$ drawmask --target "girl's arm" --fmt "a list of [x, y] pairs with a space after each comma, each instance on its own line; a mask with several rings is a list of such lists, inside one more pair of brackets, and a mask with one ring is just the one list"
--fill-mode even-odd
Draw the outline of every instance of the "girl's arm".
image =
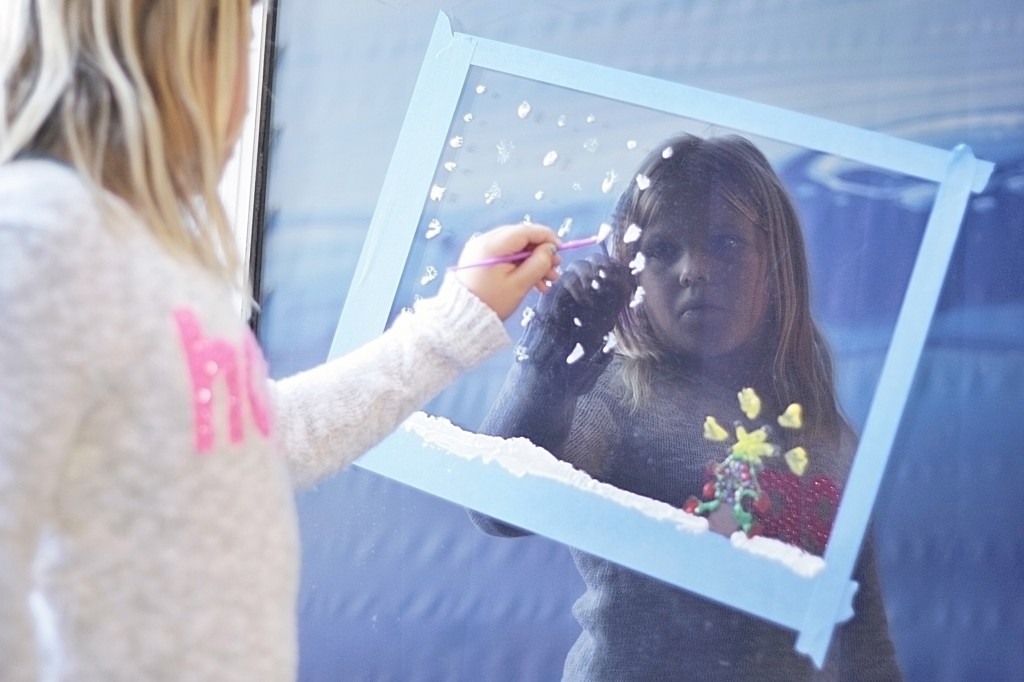
[[418, 301], [412, 314], [402, 314], [384, 334], [344, 357], [281, 382], [275, 386], [280, 442], [287, 456], [295, 485], [307, 485], [347, 465], [390, 433], [398, 424], [461, 374], [509, 343], [501, 320], [511, 314], [531, 287], [544, 291], [549, 287], [544, 281], [558, 279], [554, 268], [558, 261], [555, 236], [546, 226], [521, 224], [500, 227], [473, 238], [466, 245], [460, 259], [468, 262], [532, 248], [534, 254], [524, 261], [462, 271], [447, 276], [437, 297]]
[[419, 301], [411, 314], [404, 312], [384, 334], [341, 358], [273, 384], [277, 410], [278, 436], [297, 487], [307, 486], [345, 466], [384, 438], [403, 420], [461, 374], [510, 342], [498, 316], [459, 282], [448, 275], [436, 297]]

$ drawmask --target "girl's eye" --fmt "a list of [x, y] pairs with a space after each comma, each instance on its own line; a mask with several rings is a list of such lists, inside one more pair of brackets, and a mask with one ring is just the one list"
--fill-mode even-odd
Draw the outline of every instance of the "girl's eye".
[[717, 254], [726, 255], [735, 254], [740, 250], [744, 243], [740, 238], [730, 234], [721, 234], [717, 235], [713, 235], [708, 242], [712, 252]]
[[651, 242], [642, 246], [641, 251], [649, 261], [651, 259], [660, 260], [671, 260], [677, 251], [676, 246], [670, 242], [659, 240], [652, 240]]

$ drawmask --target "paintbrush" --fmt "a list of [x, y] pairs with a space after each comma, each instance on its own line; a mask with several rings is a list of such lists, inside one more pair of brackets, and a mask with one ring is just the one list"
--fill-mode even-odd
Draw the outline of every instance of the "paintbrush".
[[[504, 263], [511, 263], [520, 262], [528, 258], [534, 252], [531, 250], [525, 250], [516, 253], [493, 257], [474, 262], [452, 266], [447, 269], [453, 271], [471, 268], [481, 267]], [[601, 244], [608, 236], [612, 229], [609, 224], [603, 223], [595, 236], [564, 242], [556, 248], [559, 252]]]

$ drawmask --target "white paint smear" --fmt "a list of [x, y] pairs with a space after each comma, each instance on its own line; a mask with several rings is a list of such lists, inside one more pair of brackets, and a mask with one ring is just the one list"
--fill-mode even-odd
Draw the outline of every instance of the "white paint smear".
[[[708, 522], [705, 518], [687, 513], [677, 507], [598, 481], [524, 438], [507, 439], [469, 432], [453, 424], [447, 419], [417, 412], [404, 421], [401, 428], [419, 436], [427, 446], [439, 449], [464, 460], [477, 461], [485, 465], [496, 464], [518, 478], [530, 476], [551, 480], [587, 493], [600, 496], [625, 508], [639, 512], [655, 521], [671, 523], [680, 531], [695, 535], [709, 532]], [[771, 538], [759, 537], [750, 538], [740, 531], [730, 537], [731, 545], [737, 549], [784, 565], [801, 577], [812, 578], [822, 571], [826, 562], [820, 557], [806, 552], [797, 547]]]

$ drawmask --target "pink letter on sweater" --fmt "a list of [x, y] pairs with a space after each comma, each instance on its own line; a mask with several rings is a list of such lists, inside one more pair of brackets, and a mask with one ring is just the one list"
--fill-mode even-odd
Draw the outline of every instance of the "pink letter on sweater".
[[[174, 313], [185, 352], [192, 382], [192, 396], [195, 424], [195, 444], [199, 453], [211, 450], [214, 443], [214, 380], [223, 375], [227, 387], [229, 440], [233, 445], [241, 442], [244, 437], [241, 408], [242, 388], [238, 364], [239, 348], [222, 339], [204, 337], [199, 321], [189, 309], [177, 309]], [[270, 432], [270, 413], [265, 394], [266, 373], [261, 353], [250, 335], [246, 335], [241, 348], [247, 386], [246, 393], [257, 429], [266, 437]]]

